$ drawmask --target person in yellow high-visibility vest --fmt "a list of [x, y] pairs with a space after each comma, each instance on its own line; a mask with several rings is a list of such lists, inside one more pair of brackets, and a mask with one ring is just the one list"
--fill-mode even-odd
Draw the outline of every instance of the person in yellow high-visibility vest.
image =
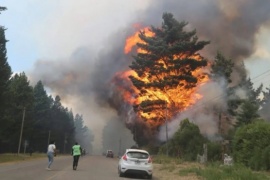
[[82, 152], [82, 149], [80, 145], [78, 145], [77, 141], [73, 147], [72, 146], [72, 151], [71, 155], [73, 155], [73, 170], [76, 170], [78, 165], [79, 158]]

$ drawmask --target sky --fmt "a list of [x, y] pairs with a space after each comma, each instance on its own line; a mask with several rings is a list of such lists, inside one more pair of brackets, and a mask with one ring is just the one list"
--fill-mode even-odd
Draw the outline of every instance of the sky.
[[[8, 61], [14, 73], [25, 71], [32, 82], [36, 81], [35, 77], [40, 77], [48, 87], [49, 92], [59, 94], [63, 101], [76, 112], [83, 114], [87, 125], [97, 133], [96, 137], [101, 138], [101, 130], [109, 119], [117, 119], [117, 112], [100, 106], [95, 103], [95, 97], [91, 96], [92, 91], [90, 92], [85, 89], [90, 87], [92, 89], [97, 88], [93, 83], [85, 84], [79, 88], [75, 87], [88, 78], [78, 77], [79, 73], [74, 68], [86, 76], [95, 76], [96, 65], [102, 57], [107, 59], [112, 55], [116, 57], [114, 53], [117, 48], [124, 44], [124, 38], [130, 35], [130, 26], [135, 23], [161, 22], [161, 12], [173, 10], [178, 13], [172, 6], [178, 2], [186, 5], [185, 12], [195, 10], [199, 12], [198, 14], [207, 12], [207, 16], [212, 16], [212, 23], [215, 17], [213, 14], [221, 12], [228, 18], [239, 15], [236, 7], [241, 7], [244, 1], [238, 0], [236, 6], [232, 6], [224, 1], [220, 0], [215, 1], [211, 0], [197, 0], [197, 5], [180, 0], [155, 0], [116, 0], [112, 1], [106, 0], [81, 0], [77, 1], [71, 0], [26, 0], [22, 1], [14, 0], [0, 0], [0, 5], [8, 8], [0, 16], [0, 24], [6, 28], [7, 48]], [[250, 54], [246, 55], [244, 63], [251, 78], [257, 87], [261, 82], [267, 87], [270, 83], [270, 36], [269, 21], [257, 26], [255, 31], [253, 49]], [[201, 17], [197, 16], [193, 16], [189, 18], [188, 14], [184, 16], [194, 24], [198, 24], [197, 28], [198, 32], [205, 26], [197, 22]], [[118, 70], [119, 68], [112, 63], [106, 66], [112, 69]], [[55, 88], [59, 81], [63, 77], [67, 78], [62, 84]], [[202, 33], [209, 34], [217, 30], [214, 28]], [[213, 7], [216, 11], [211, 14], [207, 8]], [[68, 82], [69, 78], [73, 79], [73, 87]], [[72, 76], [67, 77], [62, 75], [72, 72]], [[57, 72], [64, 67], [67, 72]], [[79, 92], [86, 95], [78, 96], [74, 95]], [[89, 103], [81, 103], [86, 98]], [[106, 68], [103, 74], [110, 73]], [[245, 34], [248, 29], [245, 29], [242, 34]], [[219, 24], [215, 24], [218, 30]], [[116, 55], [120, 59], [124, 57]], [[101, 142], [97, 143], [100, 147]], [[218, 6], [215, 2], [219, 2]], [[194, 8], [190, 8], [191, 4]]]

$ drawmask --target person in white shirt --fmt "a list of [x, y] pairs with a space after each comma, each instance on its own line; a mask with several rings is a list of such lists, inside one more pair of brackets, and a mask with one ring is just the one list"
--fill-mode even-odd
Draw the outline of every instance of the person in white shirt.
[[50, 170], [51, 170], [50, 167], [52, 165], [55, 153], [56, 153], [56, 148], [54, 140], [53, 142], [52, 140], [48, 146], [47, 154], [48, 158], [48, 167], [45, 169]]

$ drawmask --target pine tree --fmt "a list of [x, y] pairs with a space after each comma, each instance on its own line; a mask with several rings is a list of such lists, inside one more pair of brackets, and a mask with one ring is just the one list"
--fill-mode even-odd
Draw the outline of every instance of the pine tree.
[[38, 81], [36, 85], [34, 87], [34, 109], [33, 107], [34, 120], [33, 129], [30, 142], [30, 146], [36, 151], [40, 151], [41, 152], [45, 150], [43, 149], [46, 149], [48, 142], [49, 126], [51, 117], [50, 116], [50, 110], [51, 104], [50, 99], [47, 94], [41, 81]]
[[261, 93], [263, 93], [263, 97], [261, 103], [261, 108], [259, 112], [259, 113], [265, 120], [270, 121], [270, 115], [269, 111], [270, 107], [270, 88], [266, 88], [266, 90]]
[[238, 127], [244, 125], [249, 124], [254, 121], [258, 119], [260, 117], [258, 113], [259, 108], [258, 104], [256, 104], [253, 102], [249, 100], [246, 100], [242, 103], [240, 111], [237, 115], [237, 120], [236, 127]]
[[[1, 126], [5, 128], [5, 132], [4, 130], [6, 140], [8, 140], [10, 147], [12, 151], [16, 150], [17, 146], [17, 141], [19, 137], [19, 134], [21, 126], [24, 109], [25, 107], [24, 129], [22, 142], [23, 142], [25, 137], [28, 141], [29, 140], [33, 125], [33, 105], [34, 101], [33, 88], [34, 87], [30, 86], [30, 82], [25, 74], [26, 73], [18, 73], [20, 74], [15, 74], [10, 80], [10, 81], [8, 85], [8, 95], [9, 99], [8, 103], [6, 107], [6, 119]], [[9, 133], [12, 132], [14, 133]]]
[[94, 135], [93, 135], [91, 130], [85, 125], [84, 124], [83, 116], [76, 113], [74, 121], [75, 129], [75, 138], [78, 143], [88, 152], [91, 152], [92, 150], [92, 142], [94, 139]]
[[[197, 52], [203, 49], [205, 45], [209, 44], [209, 41], [198, 41], [195, 30], [187, 32], [183, 30], [188, 23], [186, 22], [179, 22], [169, 13], [163, 13], [163, 22], [161, 27], [151, 27], [150, 31], [155, 35], [149, 38], [144, 31], [140, 32], [139, 37], [142, 41], [142, 43], [137, 43], [140, 52], [135, 56], [130, 68], [136, 72], [137, 76], [131, 75], [130, 78], [133, 84], [139, 91], [139, 98], [143, 99], [140, 103], [135, 105], [133, 109], [137, 112], [140, 111], [140, 119], [146, 119], [151, 117], [151, 121], [150, 126], [157, 123], [162, 124], [166, 117], [160, 112], [164, 112], [166, 106], [168, 107], [172, 117], [177, 114], [180, 110], [184, 108], [184, 102], [179, 102], [172, 95], [178, 94], [182, 92], [168, 93], [175, 89], [179, 88], [186, 89], [191, 89], [197, 86], [198, 78], [202, 78], [200, 76], [194, 77], [193, 72], [207, 65], [207, 61]], [[147, 79], [147, 81], [143, 81], [142, 79]], [[164, 94], [161, 98], [160, 94]], [[153, 128], [157, 128], [154, 125]]]
[[[260, 85], [256, 90], [253, 86], [253, 84], [250, 78], [246, 78], [241, 81], [238, 85], [230, 89], [231, 96], [230, 97], [231, 99], [228, 104], [229, 110], [229, 111], [232, 115], [236, 117], [237, 121], [235, 125], [237, 127], [247, 124], [248, 124], [259, 118], [259, 105], [261, 104], [260, 95], [262, 91], [263, 85]], [[236, 93], [239, 89], [243, 90], [244, 93], [245, 91], [245, 96], [243, 96], [243, 92], [241, 97], [236, 94], [238, 93]]]
[[231, 78], [231, 74], [233, 71], [234, 64], [231, 59], [227, 59], [219, 52], [218, 52], [215, 58], [215, 60], [213, 64], [211, 66], [211, 70], [212, 78], [218, 80], [221, 78], [225, 78], [225, 80], [227, 81], [227, 85], [228, 84], [232, 82]]
[[[3, 124], [5, 120], [5, 111], [8, 99], [7, 95], [7, 91], [8, 83], [12, 73], [11, 70], [11, 68], [8, 63], [6, 53], [7, 53], [6, 46], [7, 41], [5, 37], [5, 29], [4, 27], [0, 25], [0, 115], [0, 124], [2, 124], [0, 127], [0, 147], [1, 145], [1, 139], [3, 138], [2, 134], [3, 130], [4, 132], [3, 127], [4, 129]], [[6, 8], [4, 7], [0, 7], [0, 12], [6, 10]]]

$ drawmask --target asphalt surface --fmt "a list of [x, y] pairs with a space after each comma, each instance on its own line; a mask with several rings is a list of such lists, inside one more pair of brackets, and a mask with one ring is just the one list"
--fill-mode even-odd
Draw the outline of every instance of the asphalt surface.
[[58, 157], [55, 157], [53, 163], [51, 167], [51, 171], [46, 170], [47, 164], [47, 158], [43, 158], [29, 161], [13, 163], [8, 163], [0, 164], [0, 180], [118, 180], [143, 179], [143, 177], [135, 176], [119, 177], [117, 172], [118, 160], [117, 158], [107, 158], [103, 156], [84, 156], [80, 158], [78, 167], [76, 171], [72, 169], [72, 156], [62, 156]]

